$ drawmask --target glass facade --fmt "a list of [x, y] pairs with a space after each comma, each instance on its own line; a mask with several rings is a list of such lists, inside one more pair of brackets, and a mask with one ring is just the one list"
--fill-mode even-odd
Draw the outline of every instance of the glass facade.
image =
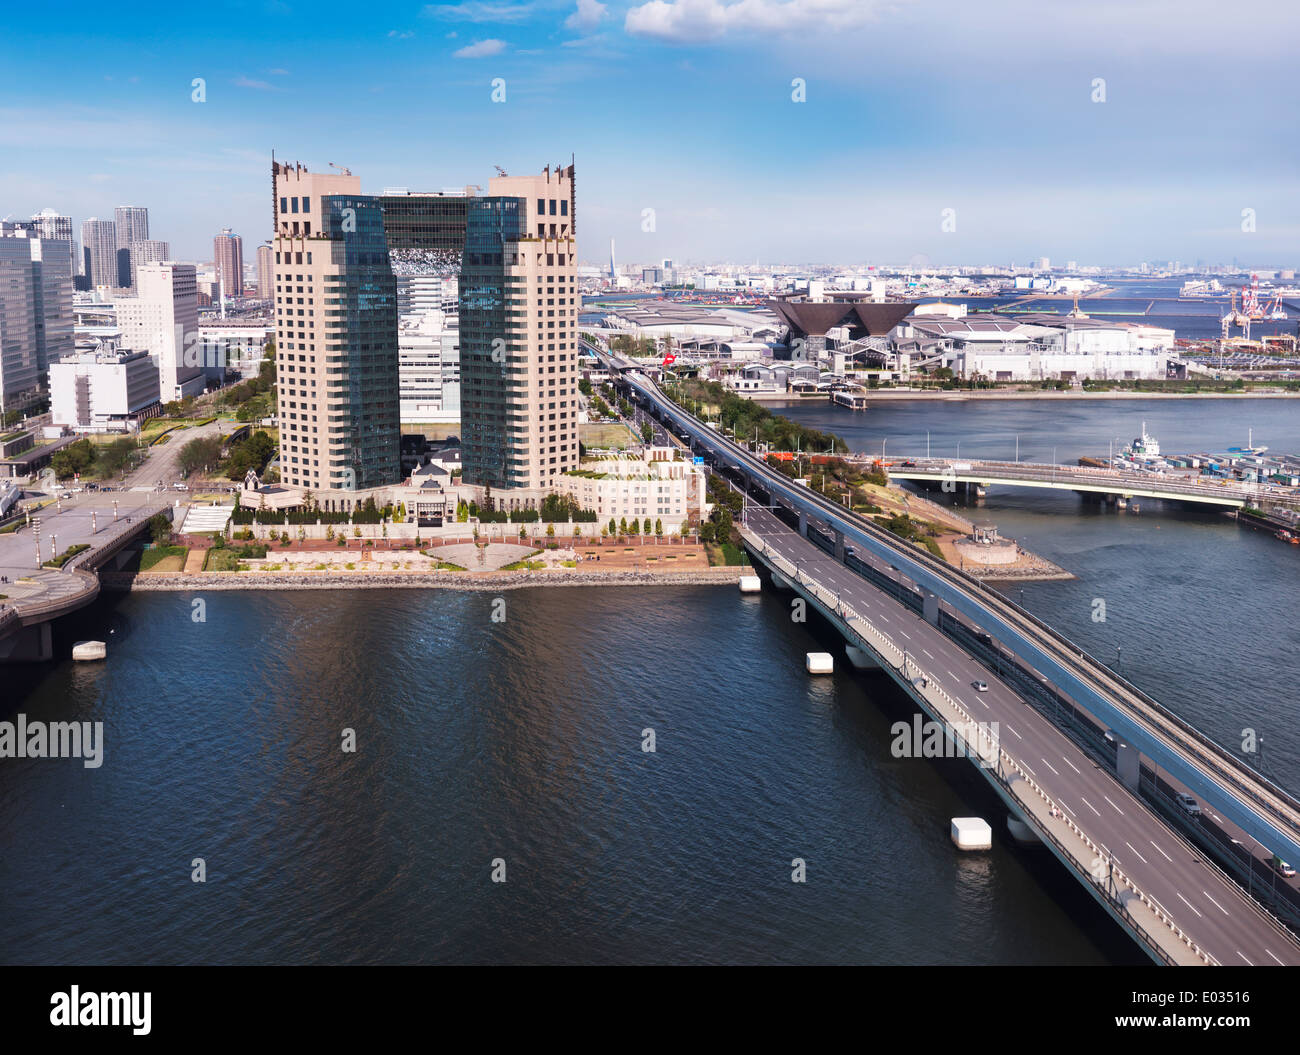
[[515, 245], [525, 235], [523, 200], [515, 197], [469, 198], [459, 292], [461, 383], [461, 410], [464, 481], [500, 488], [523, 486], [527, 480], [527, 441], [519, 431], [512, 431], [511, 408], [513, 390], [526, 384], [514, 374], [526, 376], [526, 368], [512, 365], [512, 360], [522, 360], [526, 352], [513, 320], [524, 311], [522, 281], [509, 277]]
[[326, 334], [326, 399], [333, 408], [329, 422], [329, 486], [362, 489], [387, 485], [401, 479], [396, 288], [388, 253], [382, 210], [374, 197], [331, 195], [322, 199], [323, 238], [328, 239], [332, 263], [340, 269], [337, 278], [327, 278], [324, 298]]

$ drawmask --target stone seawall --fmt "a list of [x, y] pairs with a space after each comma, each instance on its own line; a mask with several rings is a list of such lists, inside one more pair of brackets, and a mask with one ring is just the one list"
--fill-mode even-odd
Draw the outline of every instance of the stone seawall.
[[460, 572], [400, 573], [352, 573], [306, 572], [287, 574], [238, 572], [213, 572], [193, 574], [142, 574], [106, 573], [101, 577], [104, 590], [136, 591], [308, 590], [312, 589], [395, 588], [478, 590], [497, 591], [507, 589], [560, 586], [671, 586], [736, 585], [743, 574], [750, 573], [750, 568], [735, 566], [671, 572], [639, 571], [593, 572], [569, 570], [480, 573]]

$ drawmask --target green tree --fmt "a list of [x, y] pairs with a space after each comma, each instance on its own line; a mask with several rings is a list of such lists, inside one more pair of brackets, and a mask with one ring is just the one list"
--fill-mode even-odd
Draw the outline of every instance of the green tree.
[[153, 542], [159, 545], [165, 544], [170, 539], [172, 532], [172, 525], [170, 520], [164, 513], [156, 513], [149, 519], [148, 526]]
[[199, 471], [207, 472], [218, 465], [221, 459], [222, 443], [220, 437], [213, 436], [209, 437], [198, 437], [187, 442], [179, 451], [178, 462], [184, 476]]
[[654, 533], [657, 538], [662, 538], [664, 534], [662, 519], [656, 518], [654, 525]]
[[637, 518], [633, 518], [629, 525], [629, 531], [632, 536], [638, 536], [640, 533], [640, 525]]
[[652, 443], [654, 434], [653, 429], [648, 421], [643, 421], [641, 425], [641, 435], [644, 443], [648, 445]]
[[608, 524], [608, 535], [613, 536], [617, 535], [617, 526], [614, 519], [612, 517]]
[[619, 522], [619, 529], [618, 533], [621, 537], [627, 535], [628, 531], [628, 526], [626, 518], [621, 518]]

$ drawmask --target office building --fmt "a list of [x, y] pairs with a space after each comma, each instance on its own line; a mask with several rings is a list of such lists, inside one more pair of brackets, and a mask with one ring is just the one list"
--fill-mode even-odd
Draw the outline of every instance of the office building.
[[117, 243], [117, 286], [126, 288], [133, 285], [133, 274], [131, 258], [131, 247], [137, 243], [149, 240], [148, 210], [143, 207], [119, 206], [115, 210], [114, 224]]
[[194, 265], [169, 262], [141, 264], [137, 276], [139, 285], [136, 298], [118, 298], [116, 305], [121, 348], [148, 352], [159, 371], [160, 399], [167, 402], [202, 393], [206, 381], [200, 367], [196, 270]]
[[533, 176], [492, 178], [487, 196], [469, 199], [460, 282], [461, 412], [465, 483], [492, 487], [494, 504], [505, 509], [532, 507], [554, 489], [561, 474], [578, 465], [577, 324], [574, 170], [572, 165]]
[[143, 351], [118, 351], [111, 342], [105, 342], [95, 351], [76, 355], [52, 365], [50, 372], [51, 416], [53, 424], [70, 428], [80, 432], [105, 432], [126, 431], [141, 419], [156, 415], [160, 411], [159, 372], [149, 354]]
[[46, 239], [68, 241], [70, 248], [70, 252], [73, 265], [73, 276], [83, 273], [84, 265], [80, 255], [71, 217], [62, 215], [53, 209], [47, 208], [32, 217], [29, 228], [40, 237]]
[[37, 351], [35, 282], [30, 249], [25, 240], [14, 237], [0, 237], [0, 412], [24, 409], [40, 397], [43, 379]]
[[137, 271], [142, 264], [166, 261], [171, 257], [169, 243], [160, 240], [144, 239], [132, 243], [129, 248], [129, 258], [130, 286], [135, 289], [137, 282]]
[[455, 422], [460, 421], [460, 380], [458, 316], [439, 310], [431, 310], [420, 315], [403, 317], [399, 331], [400, 422], [404, 425]]
[[214, 238], [214, 261], [221, 283], [221, 291], [227, 297], [242, 297], [244, 280], [243, 269], [242, 237], [232, 233], [231, 228], [223, 228], [222, 232]]
[[274, 298], [274, 252], [270, 244], [266, 243], [258, 246], [256, 255], [257, 273], [257, 294], [260, 299], [269, 300]]
[[354, 492], [396, 484], [400, 478], [399, 383], [396, 296], [381, 207], [376, 197], [360, 195], [360, 180], [345, 169], [331, 174], [309, 172], [304, 166], [273, 162], [276, 353], [281, 475], [284, 484], [310, 489], [325, 509], [350, 509], [357, 500]]
[[88, 289], [93, 290], [99, 286], [114, 288], [119, 285], [118, 276], [116, 224], [112, 221], [102, 220], [92, 217], [82, 222], [83, 273], [86, 277]]

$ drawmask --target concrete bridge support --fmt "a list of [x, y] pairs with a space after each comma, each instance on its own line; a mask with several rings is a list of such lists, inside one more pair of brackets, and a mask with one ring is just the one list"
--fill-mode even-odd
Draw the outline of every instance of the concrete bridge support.
[[872, 654], [865, 649], [851, 644], [846, 644], [846, 654], [853, 667], [859, 670], [880, 668], [880, 664]]
[[843, 532], [833, 528], [834, 544], [834, 553], [836, 560], [843, 562], [845, 559], [845, 542]]
[[799, 514], [799, 533], [802, 538], [807, 538], [808, 532], [808, 519], [806, 511], [800, 509]]

